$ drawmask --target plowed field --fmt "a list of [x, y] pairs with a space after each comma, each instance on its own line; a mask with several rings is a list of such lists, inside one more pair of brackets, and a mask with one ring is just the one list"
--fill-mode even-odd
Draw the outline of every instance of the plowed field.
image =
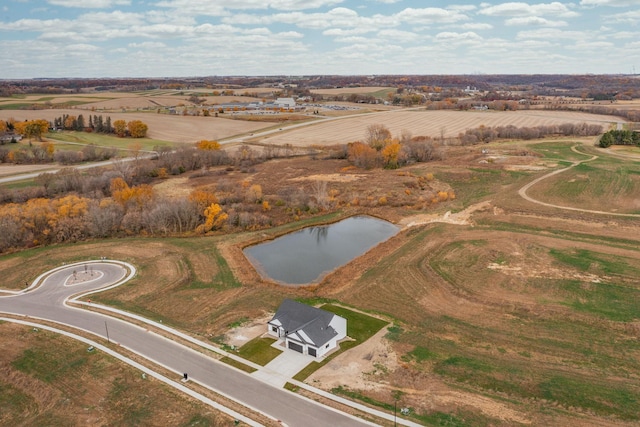
[[557, 125], [565, 123], [580, 123], [601, 124], [605, 129], [611, 124], [621, 120], [615, 117], [575, 112], [524, 110], [512, 112], [476, 111], [410, 111], [402, 110], [358, 115], [320, 123], [309, 127], [305, 127], [262, 139], [261, 142], [299, 146], [341, 144], [365, 139], [367, 127], [373, 124], [381, 124], [386, 126], [394, 136], [398, 135], [404, 130], [411, 132], [413, 136], [447, 137], [453, 137], [466, 130], [484, 125], [489, 127], [502, 126], [531, 127], [543, 125]]

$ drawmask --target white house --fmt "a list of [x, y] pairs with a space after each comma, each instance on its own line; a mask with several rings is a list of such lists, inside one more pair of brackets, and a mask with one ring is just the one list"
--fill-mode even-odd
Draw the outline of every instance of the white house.
[[285, 299], [278, 309], [274, 316], [267, 324], [269, 334], [283, 340], [286, 348], [318, 358], [322, 357], [338, 346], [338, 341], [346, 337], [347, 331], [347, 320], [333, 313], [287, 299]]

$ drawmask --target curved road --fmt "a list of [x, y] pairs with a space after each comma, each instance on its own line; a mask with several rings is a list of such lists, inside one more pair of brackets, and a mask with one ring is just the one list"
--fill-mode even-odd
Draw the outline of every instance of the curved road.
[[215, 360], [178, 343], [122, 320], [94, 312], [68, 306], [64, 303], [74, 295], [86, 294], [120, 285], [136, 275], [133, 266], [115, 261], [94, 261], [60, 267], [42, 275], [26, 291], [14, 292], [11, 296], [0, 297], [0, 312], [48, 320], [83, 330], [116, 343], [180, 375], [184, 372], [189, 373], [189, 378], [248, 407], [281, 421], [288, 426], [362, 426], [371, 424], [301, 397], [295, 394], [260, 381], [243, 372]]

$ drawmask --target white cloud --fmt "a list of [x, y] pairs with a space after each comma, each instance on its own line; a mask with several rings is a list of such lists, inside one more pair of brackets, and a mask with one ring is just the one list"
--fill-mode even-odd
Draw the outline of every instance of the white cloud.
[[358, 28], [347, 29], [339, 28], [333, 28], [325, 30], [322, 33], [323, 35], [341, 37], [357, 35], [368, 33], [374, 31], [373, 29], [360, 27]]
[[494, 16], [528, 16], [551, 15], [558, 17], [575, 17], [579, 14], [571, 10], [564, 4], [559, 2], [532, 4], [521, 2], [509, 2], [497, 5], [483, 7], [478, 13], [483, 15]]
[[615, 24], [627, 24], [636, 25], [640, 23], [640, 10], [636, 10], [634, 11], [628, 11], [628, 12], [604, 16], [603, 19], [605, 22]]
[[378, 32], [378, 37], [386, 39], [392, 39], [400, 41], [409, 42], [419, 39], [419, 35], [413, 32], [404, 31], [400, 30], [392, 29], [385, 29]]
[[439, 8], [423, 8], [419, 9], [411, 8], [407, 8], [391, 17], [394, 18], [401, 22], [412, 24], [440, 24], [453, 23], [468, 20], [468, 16], [455, 10], [450, 10]]
[[198, 1], [188, 0], [161, 0], [154, 5], [161, 7], [175, 9], [181, 13], [191, 15], [197, 15], [220, 16], [228, 15], [230, 10], [264, 10], [269, 8], [278, 10], [293, 11], [311, 9], [332, 6], [342, 3], [344, 0], [228, 0], [222, 2], [211, 0]]
[[56, 6], [70, 7], [77, 8], [108, 8], [116, 6], [130, 5], [131, 1], [129, 0], [47, 0], [47, 3]]
[[66, 46], [67, 51], [73, 53], [77, 54], [89, 52], [94, 52], [99, 50], [100, 48], [96, 46], [88, 44], [71, 44]]
[[569, 24], [565, 21], [552, 21], [540, 17], [532, 16], [530, 17], [517, 17], [508, 19], [505, 21], [505, 25], [512, 26], [535, 26], [558, 27], [563, 27]]
[[450, 5], [446, 7], [446, 8], [450, 10], [465, 12], [473, 11], [477, 9], [477, 6], [473, 5]]
[[581, 6], [603, 6], [624, 7], [629, 7], [638, 6], [640, 2], [636, 0], [581, 0], [580, 3]]
[[517, 39], [542, 39], [555, 40], [564, 39], [583, 40], [588, 38], [588, 34], [580, 31], [565, 31], [549, 28], [540, 29], [527, 31], [522, 31], [517, 34]]
[[130, 43], [127, 45], [129, 48], [138, 49], [150, 49], [165, 48], [167, 44], [160, 42], [153, 42], [147, 41], [149, 42], [135, 43]]
[[435, 38], [440, 41], [448, 41], [446, 42], [452, 41], [456, 42], [475, 41], [479, 41], [483, 39], [480, 36], [474, 32], [457, 33], [455, 32], [442, 32], [437, 34], [436, 34]]
[[463, 29], [470, 30], [489, 30], [494, 28], [493, 25], [487, 23], [483, 23], [477, 22], [479, 23], [466, 23], [459, 26]]

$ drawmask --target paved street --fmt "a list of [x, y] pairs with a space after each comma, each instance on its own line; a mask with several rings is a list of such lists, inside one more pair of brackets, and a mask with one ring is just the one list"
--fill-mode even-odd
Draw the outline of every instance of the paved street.
[[74, 327], [107, 339], [107, 329], [109, 339], [130, 350], [169, 369], [179, 375], [185, 372], [189, 374], [189, 378], [252, 408], [281, 421], [289, 426], [348, 426], [371, 425], [347, 415], [309, 401], [230, 367], [189, 348], [130, 323], [101, 314], [77, 308], [65, 306], [64, 302], [73, 295], [107, 287], [125, 281], [132, 275], [133, 267], [123, 263], [101, 261], [62, 267], [41, 278], [41, 284], [21, 293], [0, 298], [0, 312], [22, 315], [49, 320]]

